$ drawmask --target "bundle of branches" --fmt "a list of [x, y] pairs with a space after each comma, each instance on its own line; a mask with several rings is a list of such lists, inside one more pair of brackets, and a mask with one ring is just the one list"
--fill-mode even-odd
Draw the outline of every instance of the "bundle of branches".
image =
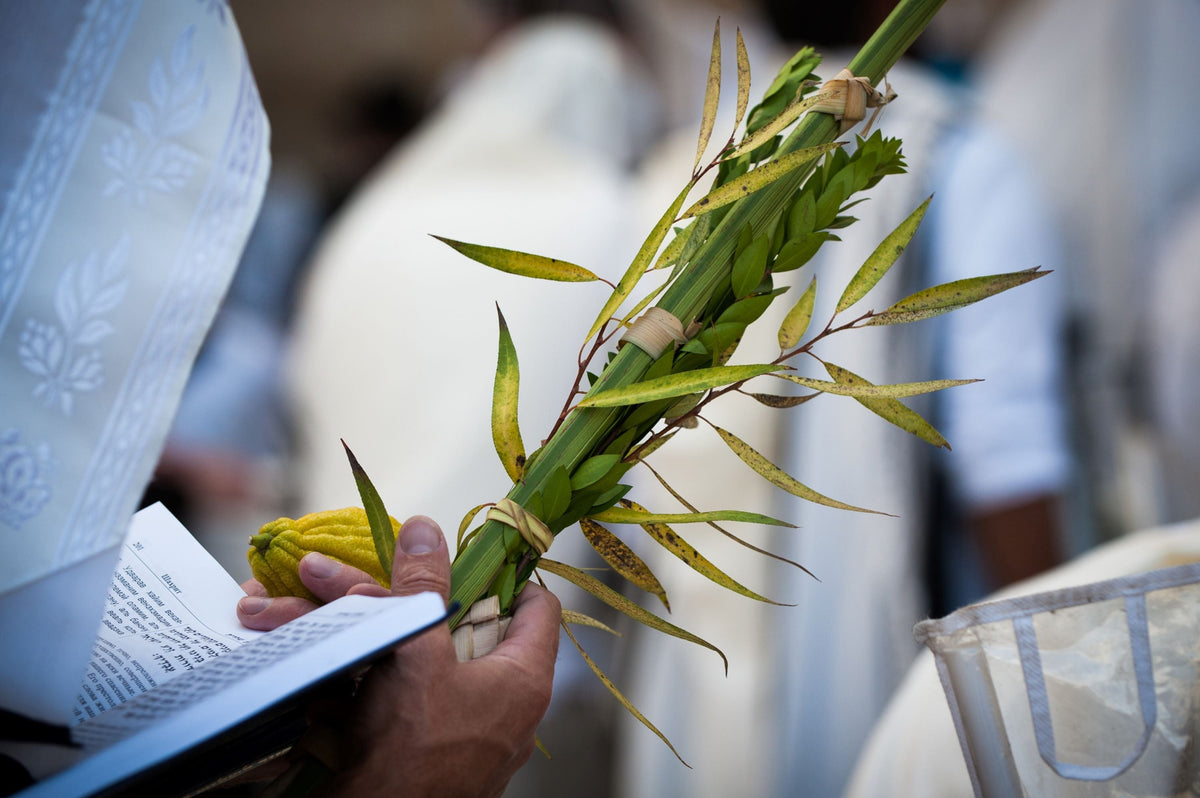
[[[556, 535], [575, 524], [617, 573], [667, 603], [665, 590], [644, 562], [604, 524], [638, 525], [657, 542], [711, 580], [737, 593], [766, 600], [733, 580], [686, 542], [675, 525], [690, 523], [750, 522], [788, 526], [787, 522], [744, 510], [700, 511], [677, 495], [686, 511], [656, 515], [629, 499], [624, 477], [683, 427], [698, 425], [708, 404], [731, 392], [748, 393], [761, 403], [785, 410], [823, 392], [853, 398], [888, 421], [938, 447], [947, 443], [935, 429], [899, 399], [970, 382], [953, 379], [878, 386], [839, 366], [827, 363], [828, 381], [798, 376], [788, 364], [832, 335], [869, 326], [907, 323], [946, 313], [1043, 275], [1038, 269], [957, 281], [920, 291], [880, 311], [851, 312], [897, 260], [916, 231], [929, 201], [922, 203], [878, 247], [842, 289], [833, 317], [813, 325], [815, 278], [798, 294], [778, 331], [780, 355], [769, 363], [731, 364], [744, 331], [789, 289], [776, 286], [776, 275], [799, 269], [855, 219], [846, 212], [883, 177], [905, 171], [899, 141], [876, 133], [846, 146], [834, 139], [890, 98], [874, 88], [934, 15], [943, 0], [904, 0], [843, 72], [822, 84], [813, 73], [821, 58], [808, 47], [788, 60], [758, 105], [749, 109], [749, 65], [739, 31], [736, 42], [738, 81], [735, 132], [745, 119], [742, 137], [731, 136], [714, 161], [703, 163], [717, 115], [721, 62], [719, 23], [714, 38], [703, 117], [693, 172], [612, 291], [582, 345], [577, 381], [557, 423], [538, 450], [526, 453], [516, 421], [519, 378], [517, 354], [502, 314], [492, 416], [494, 447], [513, 484], [506, 498], [471, 509], [460, 528], [450, 596], [459, 608], [450, 623], [460, 626], [474, 604], [486, 595], [502, 615], [538, 568], [563, 577], [641, 623], [717, 651], [716, 647], [643, 608], [584, 571], [543, 556]], [[583, 267], [542, 256], [442, 239], [466, 256], [502, 271], [543, 279], [584, 282], [601, 279]], [[756, 474], [803, 499], [846, 510], [871, 512], [819, 494], [769, 461], [730, 431], [709, 425]], [[384, 571], [391, 566], [394, 530], [373, 485], [350, 455]], [[747, 382], [769, 380], [793, 382], [812, 392], [801, 396], [746, 390]], [[618, 315], [647, 273], [670, 269], [667, 278], [625, 313]], [[651, 726], [580, 648], [595, 673], [630, 711]], [[701, 180], [712, 174], [712, 189], [684, 210], [684, 203]], [[598, 623], [576, 613], [564, 612], [564, 630], [575, 641], [569, 623]], [[485, 521], [471, 530], [475, 517], [486, 510]]]

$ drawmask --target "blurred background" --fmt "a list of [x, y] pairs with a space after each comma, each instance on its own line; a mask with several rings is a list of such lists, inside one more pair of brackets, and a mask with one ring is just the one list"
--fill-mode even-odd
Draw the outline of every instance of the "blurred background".
[[[935, 203], [899, 279], [878, 289], [894, 293], [962, 277], [1042, 266], [1053, 275], [948, 320], [833, 349], [840, 362], [877, 382], [982, 376], [958, 396], [916, 405], [949, 437], [954, 452], [926, 451], [849, 401], [806, 404], [788, 421], [739, 404], [724, 423], [820, 492], [899, 514], [900, 520], [819, 512], [770, 495], [735, 461], [701, 469], [723, 450], [699, 430], [662, 453], [673, 485], [714, 509], [727, 502], [800, 521], [799, 536], [752, 529], [745, 537], [806, 565], [821, 581], [701, 532], [689, 541], [747, 586], [794, 606], [765, 606], [727, 594], [625, 535], [656, 569], [672, 597], [672, 620], [719, 645], [732, 660], [728, 679], [711, 653], [640, 633], [560, 585], [564, 604], [598, 615], [625, 634], [615, 642], [600, 634], [579, 636], [601, 666], [674, 743], [690, 769], [605, 693], [564, 638], [554, 705], [540, 736], [553, 758], [536, 754], [508, 795], [842, 795], [874, 722], [916, 652], [910, 628], [1125, 533], [1200, 516], [1200, 404], [1195, 400], [1200, 336], [1200, 151], [1193, 146], [1198, 112], [1179, 89], [1200, 30], [1200, 6], [1189, 0], [951, 0], [890, 80], [900, 99], [881, 114], [883, 132], [903, 137], [911, 174], [882, 184], [841, 246], [803, 271], [848, 273], [929, 192]], [[813, 44], [827, 57], [818, 74], [831, 78], [892, 7], [888, 0], [812, 4], [771, 0], [360, 0], [231, 1], [272, 124], [273, 174], [261, 217], [225, 305], [201, 355], [150, 494], [165, 501], [238, 579], [247, 578], [246, 537], [271, 518], [358, 503], [338, 438], [353, 446], [395, 516], [430, 513], [451, 536], [466, 508], [503, 496], [506, 479], [492, 453], [487, 417], [495, 355], [495, 302], [505, 311], [522, 361], [522, 424], [527, 443], [552, 425], [571, 381], [579, 342], [604, 294], [600, 286], [536, 285], [492, 273], [431, 240], [430, 233], [565, 258], [614, 279], [691, 169], [714, 21], [720, 16], [726, 68], [724, 97], [733, 98], [733, 29], [741, 30], [751, 56], [755, 100], [798, 45]], [[601, 566], [577, 539], [555, 542], [556, 559]]]

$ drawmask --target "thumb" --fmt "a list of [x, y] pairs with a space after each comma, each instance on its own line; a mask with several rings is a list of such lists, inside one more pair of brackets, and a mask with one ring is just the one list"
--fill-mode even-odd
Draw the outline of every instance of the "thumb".
[[398, 532], [391, 577], [391, 590], [393, 595], [409, 595], [429, 591], [440, 594], [444, 602], [448, 601], [450, 590], [450, 565], [448, 549], [442, 531], [436, 522], [425, 516], [417, 515], [406, 520]]

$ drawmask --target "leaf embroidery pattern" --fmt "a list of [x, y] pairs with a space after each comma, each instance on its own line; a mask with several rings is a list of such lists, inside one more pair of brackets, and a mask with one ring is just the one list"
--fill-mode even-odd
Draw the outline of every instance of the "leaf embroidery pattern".
[[23, 523], [37, 515], [49, 501], [51, 494], [49, 478], [53, 466], [49, 445], [31, 446], [23, 443], [17, 430], [10, 429], [0, 434], [0, 522], [18, 530]]
[[190, 64], [195, 27], [189, 27], [176, 41], [166, 58], [156, 57], [152, 63], [148, 79], [149, 102], [135, 100], [130, 103], [133, 125], [125, 127], [101, 149], [104, 162], [115, 174], [102, 191], [105, 196], [119, 196], [126, 202], [140, 207], [144, 205], [149, 191], [167, 194], [180, 190], [189, 182], [200, 159], [198, 154], [173, 140], [190, 130], [200, 121], [209, 99], [209, 87], [203, 83], [204, 63]]
[[65, 415], [72, 414], [75, 394], [94, 390], [103, 384], [104, 369], [98, 344], [114, 331], [113, 325], [102, 317], [117, 306], [124, 297], [128, 286], [128, 279], [125, 273], [129, 247], [128, 236], [123, 236], [103, 260], [94, 251], [80, 263], [71, 263], [65, 268], [55, 291], [56, 322], [45, 322], [32, 318], [27, 319], [18, 344], [18, 357], [24, 368], [40, 380], [33, 390], [33, 396], [47, 406], [58, 406]]

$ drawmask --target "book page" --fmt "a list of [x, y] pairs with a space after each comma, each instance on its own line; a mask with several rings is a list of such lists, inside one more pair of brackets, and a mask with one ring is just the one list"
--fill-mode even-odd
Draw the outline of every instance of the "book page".
[[92, 755], [70, 769], [29, 789], [26, 797], [86, 795], [122, 782], [166, 761], [273, 706], [306, 687], [363, 662], [397, 642], [446, 618], [442, 598], [432, 592], [402, 597], [347, 596], [188, 671], [187, 675], [170, 681], [74, 727], [72, 737]]
[[88, 667], [73, 709], [76, 722], [90, 719], [213, 658], [225, 654], [264, 634], [241, 627], [234, 610], [244, 591], [174, 517], [159, 503], [136, 513], [125, 538], [106, 600], [106, 606]]

